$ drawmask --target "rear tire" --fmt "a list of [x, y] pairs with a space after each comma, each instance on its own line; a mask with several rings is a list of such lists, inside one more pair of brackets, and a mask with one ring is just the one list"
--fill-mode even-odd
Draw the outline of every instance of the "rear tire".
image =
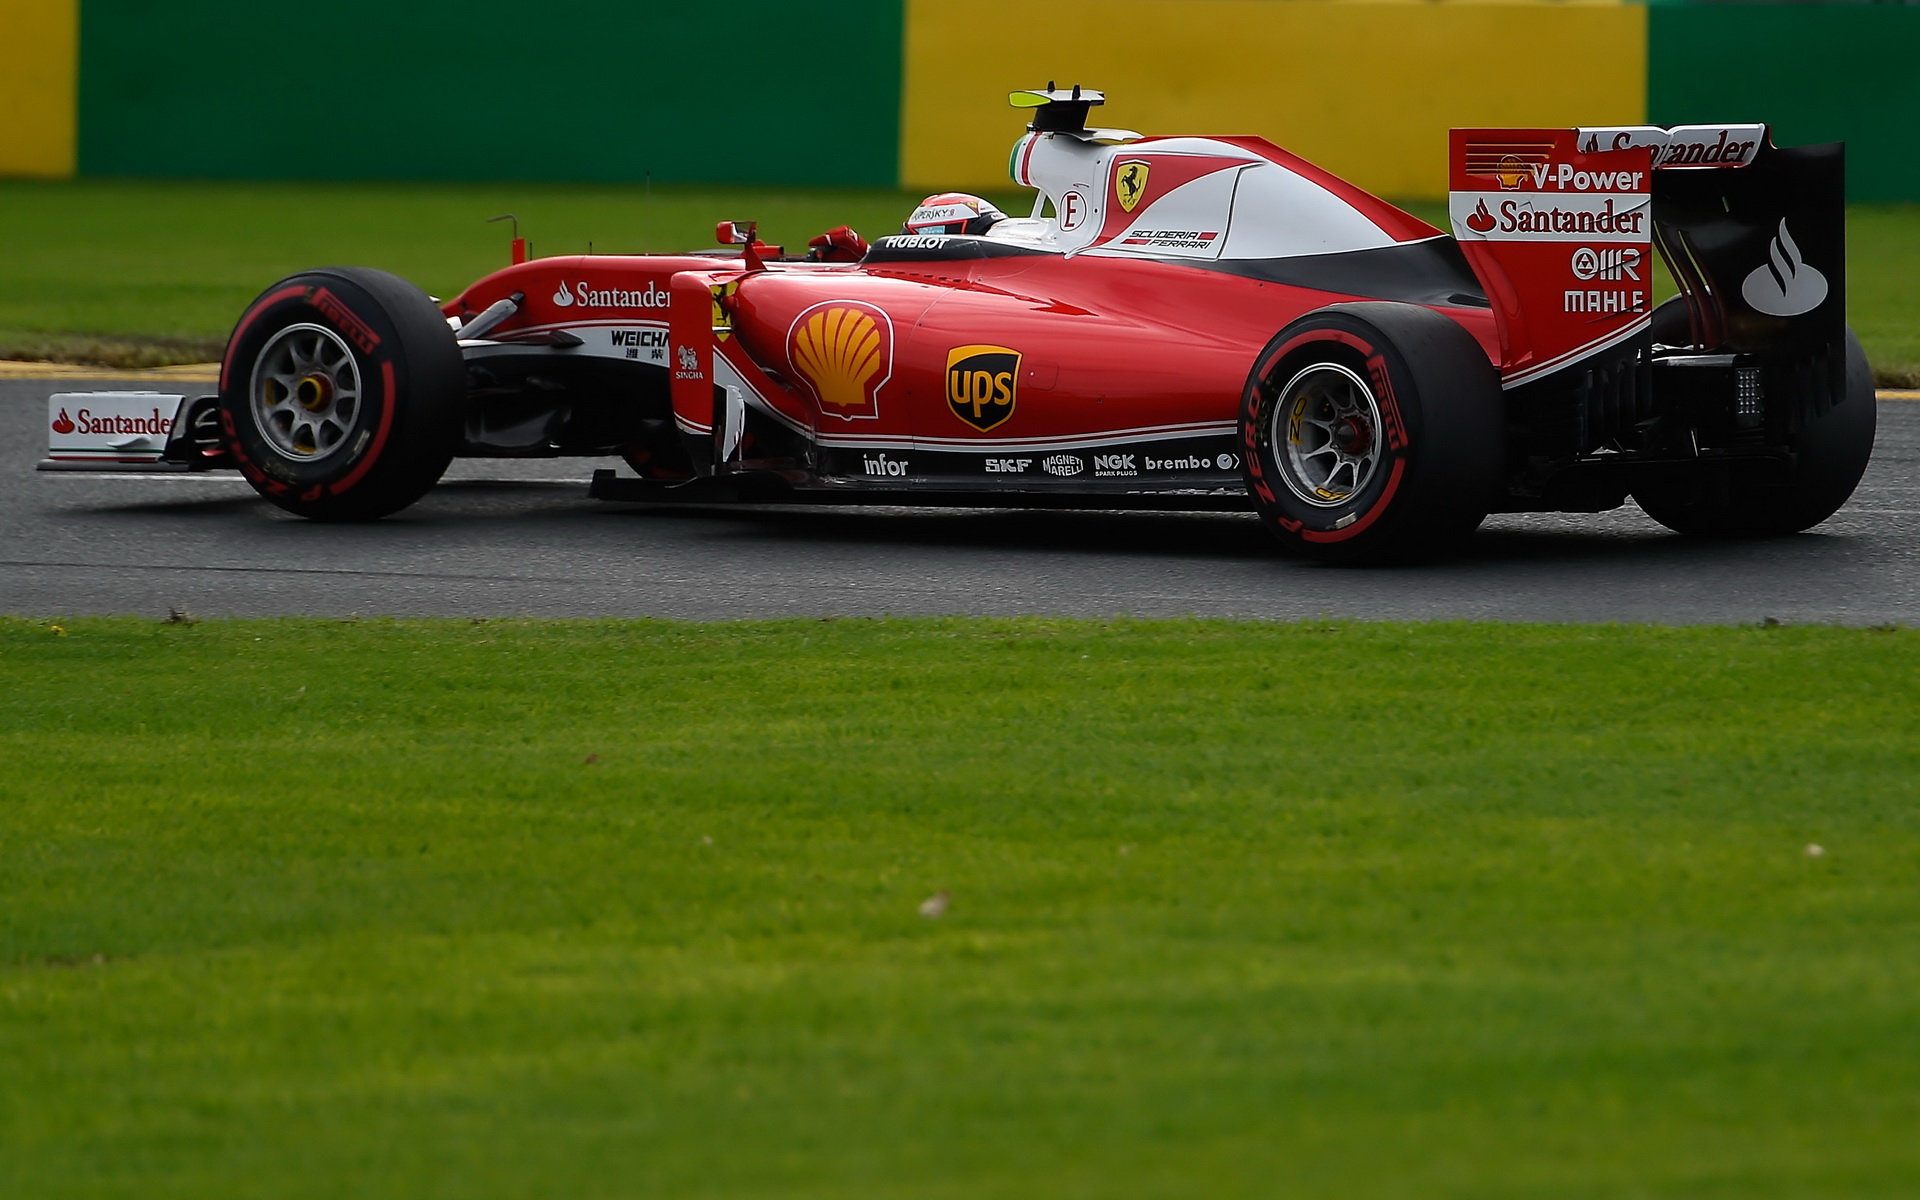
[[1850, 328], [1846, 333], [1845, 391], [1840, 401], [1821, 414], [1810, 413], [1793, 446], [1794, 464], [1786, 480], [1714, 470], [1686, 478], [1653, 480], [1635, 487], [1633, 497], [1651, 518], [1677, 533], [1707, 537], [1761, 537], [1789, 535], [1813, 527], [1833, 515], [1853, 494], [1870, 460], [1877, 426], [1876, 398], [1869, 364]]
[[1371, 302], [1334, 305], [1308, 314], [1287, 326], [1261, 351], [1243, 393], [1239, 426], [1246, 481], [1266, 526], [1289, 551], [1327, 562], [1364, 563], [1403, 561], [1442, 555], [1485, 520], [1504, 478], [1505, 408], [1495, 368], [1480, 345], [1460, 324], [1431, 310], [1409, 305]]
[[422, 496], [443, 474], [457, 445], [466, 395], [466, 372], [458, 346], [439, 309], [417, 288], [392, 274], [364, 268], [330, 268], [290, 276], [261, 293], [237, 324], [222, 361], [219, 401], [221, 425], [236, 465], [259, 493], [288, 512], [316, 520], [342, 522], [373, 520], [404, 508]]

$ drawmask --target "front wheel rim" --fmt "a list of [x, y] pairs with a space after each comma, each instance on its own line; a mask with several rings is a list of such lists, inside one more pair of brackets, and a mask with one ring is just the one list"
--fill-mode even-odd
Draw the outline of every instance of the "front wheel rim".
[[1269, 427], [1269, 440], [1281, 478], [1294, 497], [1316, 508], [1338, 508], [1362, 493], [1375, 478], [1384, 459], [1384, 425], [1378, 401], [1365, 379], [1341, 364], [1321, 361], [1300, 370], [1280, 390]]
[[323, 326], [303, 323], [282, 329], [269, 340], [256, 361], [249, 385], [250, 405], [254, 423], [279, 454], [296, 461], [311, 462], [327, 458], [346, 446], [362, 412], [361, 375], [351, 349], [337, 333]]

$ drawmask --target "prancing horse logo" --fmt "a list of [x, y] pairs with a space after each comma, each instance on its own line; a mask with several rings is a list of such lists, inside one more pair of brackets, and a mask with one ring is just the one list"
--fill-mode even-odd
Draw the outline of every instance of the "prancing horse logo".
[[1117, 164], [1115, 180], [1115, 195], [1123, 211], [1132, 212], [1139, 204], [1144, 195], [1151, 164], [1140, 160], [1128, 160]]

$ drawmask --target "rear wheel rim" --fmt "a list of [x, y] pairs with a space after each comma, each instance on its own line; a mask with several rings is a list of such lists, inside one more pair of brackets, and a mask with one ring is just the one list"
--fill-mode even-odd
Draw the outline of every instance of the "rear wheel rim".
[[351, 350], [338, 333], [319, 325], [304, 323], [290, 326], [276, 333], [261, 351], [250, 379], [250, 407], [256, 426], [279, 454], [294, 461], [311, 462], [329, 458], [348, 444], [362, 412], [361, 376]]
[[1374, 480], [1384, 459], [1383, 421], [1379, 404], [1370, 387], [1359, 375], [1339, 363], [1321, 362], [1300, 370], [1280, 390], [1268, 434], [1280, 476], [1290, 492], [1302, 502], [1320, 508], [1335, 508], [1347, 504]]

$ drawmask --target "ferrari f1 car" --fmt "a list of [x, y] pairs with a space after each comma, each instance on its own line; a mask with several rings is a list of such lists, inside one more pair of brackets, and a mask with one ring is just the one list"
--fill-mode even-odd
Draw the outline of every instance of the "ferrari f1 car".
[[[1286, 548], [1329, 561], [1376, 561], [1432, 554], [1498, 511], [1605, 511], [1632, 499], [1672, 530], [1703, 535], [1778, 535], [1805, 529], [1834, 514], [1855, 488], [1873, 447], [1875, 402], [1868, 365], [1844, 322], [1843, 147], [1775, 147], [1764, 125], [1457, 130], [1451, 136], [1452, 237], [1259, 137], [1150, 137], [1086, 124], [1100, 93], [1051, 86], [1011, 97], [1031, 117], [1009, 160], [1013, 181], [1036, 192], [1031, 214], [879, 238], [853, 263], [797, 261], [758, 241], [752, 224], [722, 222], [715, 251], [529, 258], [517, 236], [512, 263], [441, 305], [397, 277], [360, 267], [310, 270], [268, 286], [233, 328], [213, 397], [55, 396], [49, 467], [235, 468], [273, 504], [321, 521], [378, 519], [424, 495], [456, 455], [622, 457], [634, 473], [596, 472], [595, 495], [646, 500], [1253, 509]], [[1679, 294], [1654, 306], [1655, 250]]]

